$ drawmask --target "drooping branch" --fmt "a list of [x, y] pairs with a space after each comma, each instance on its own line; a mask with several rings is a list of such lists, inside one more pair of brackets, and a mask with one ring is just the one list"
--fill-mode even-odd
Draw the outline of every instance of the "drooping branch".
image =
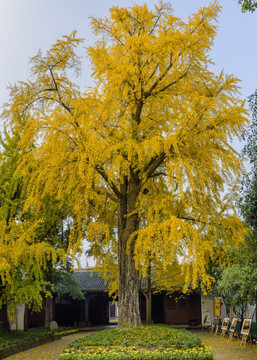
[[70, 139], [72, 143], [73, 142], [74, 145], [77, 149], [78, 144], [72, 136], [65, 131], [61, 129], [56, 127], [52, 127], [52, 128], [49, 126], [42, 126], [39, 128], [44, 129], [52, 129], [58, 132], [59, 132], [64, 135], [68, 137], [69, 141]]

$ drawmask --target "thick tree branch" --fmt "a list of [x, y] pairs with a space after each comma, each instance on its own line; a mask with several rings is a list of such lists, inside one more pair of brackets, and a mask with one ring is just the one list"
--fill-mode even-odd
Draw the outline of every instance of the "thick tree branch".
[[170, 55], [170, 62], [168, 66], [161, 76], [156, 80], [149, 90], [145, 94], [145, 99], [147, 99], [150, 95], [151, 97], [151, 95], [153, 91], [161, 81], [167, 74], [170, 69], [171, 69], [173, 64], [172, 59], [172, 54], [173, 56], [172, 52]]
[[164, 91], [178, 82], [187, 75], [188, 71], [190, 67], [191, 66], [189, 66], [186, 72], [183, 74], [176, 80], [166, 86], [158, 91], [158, 94]]
[[145, 171], [145, 175], [146, 179], [148, 179], [152, 176], [154, 172], [163, 162], [166, 156], [165, 152], [162, 152], [159, 156], [155, 157], [155, 159], [149, 163], [148, 169]]
[[111, 188], [117, 197], [120, 198], [122, 194], [120, 192], [113, 182], [111, 181], [110, 180], [102, 167], [98, 165], [97, 165], [93, 167], [95, 168], [95, 170], [100, 174], [105, 181]]
[[160, 64], [158, 62], [151, 74], [149, 78], [147, 79], [146, 84], [148, 84], [148, 83], [152, 78], [156, 72]]
[[111, 199], [113, 202], [117, 203], [118, 202], [117, 199], [118, 198], [116, 198], [109, 192], [107, 192], [107, 197]]
[[168, 175], [164, 172], [157, 172], [159, 173], [155, 173], [150, 176], [152, 178], [159, 176], [166, 176]]

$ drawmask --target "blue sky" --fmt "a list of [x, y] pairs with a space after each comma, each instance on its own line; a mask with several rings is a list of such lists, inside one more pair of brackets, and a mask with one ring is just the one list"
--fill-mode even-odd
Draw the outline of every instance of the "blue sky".
[[[42, 1], [36, 0], [0, 0], [0, 42], [1, 46], [0, 69], [0, 106], [9, 98], [6, 88], [9, 82], [13, 83], [19, 80], [27, 80], [29, 73], [28, 59], [37, 53], [38, 49], [45, 51], [62, 35], [71, 33], [76, 28], [79, 36], [85, 38], [85, 45], [93, 44], [94, 38], [91, 33], [89, 15], [108, 16], [108, 9], [114, 5], [125, 6], [130, 6], [136, 3], [147, 3], [151, 8], [157, 1], [151, 1], [110, 0], [46, 0]], [[215, 68], [217, 72], [224, 68], [226, 73], [231, 73], [241, 79], [242, 95], [244, 99], [255, 90], [257, 83], [257, 14], [247, 13], [243, 15], [236, 0], [220, 0], [223, 9], [219, 19], [219, 28], [212, 54], [212, 58], [216, 64]], [[196, 11], [202, 6], [208, 5], [210, 1], [204, 0], [171, 0], [175, 14], [185, 20], [189, 14]], [[80, 82], [83, 86], [90, 85], [90, 70], [86, 65]], [[83, 54], [83, 48], [81, 48], [81, 54]]]

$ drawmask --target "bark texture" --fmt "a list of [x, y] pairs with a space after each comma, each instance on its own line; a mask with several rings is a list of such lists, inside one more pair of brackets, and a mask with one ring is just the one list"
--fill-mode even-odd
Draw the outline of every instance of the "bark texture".
[[84, 316], [85, 314], [85, 326], [87, 327], [91, 327], [91, 325], [89, 319], [89, 309], [90, 297], [88, 296], [85, 301]]
[[134, 250], [135, 238], [131, 240], [131, 236], [139, 227], [139, 219], [138, 214], [134, 212], [139, 191], [139, 186], [137, 181], [133, 178], [129, 180], [125, 177], [124, 182], [121, 186], [120, 191], [121, 195], [118, 204], [118, 213], [119, 217], [118, 222], [118, 241], [119, 263], [119, 327], [122, 328], [135, 327], [141, 325], [141, 322], [139, 306], [139, 279], [138, 272], [135, 267], [134, 256]]
[[150, 261], [148, 268], [147, 277], [147, 281], [146, 298], [146, 324], [149, 325], [151, 324], [152, 306], [152, 291], [151, 274], [151, 263]]

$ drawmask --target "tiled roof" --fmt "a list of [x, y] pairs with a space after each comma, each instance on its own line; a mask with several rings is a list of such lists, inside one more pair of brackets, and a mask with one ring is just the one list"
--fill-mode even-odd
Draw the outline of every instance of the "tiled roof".
[[78, 271], [74, 271], [73, 275], [78, 282], [80, 287], [82, 291], [103, 291], [107, 290], [108, 284], [102, 277], [98, 276], [96, 272], [92, 272], [88, 270], [82, 270]]

